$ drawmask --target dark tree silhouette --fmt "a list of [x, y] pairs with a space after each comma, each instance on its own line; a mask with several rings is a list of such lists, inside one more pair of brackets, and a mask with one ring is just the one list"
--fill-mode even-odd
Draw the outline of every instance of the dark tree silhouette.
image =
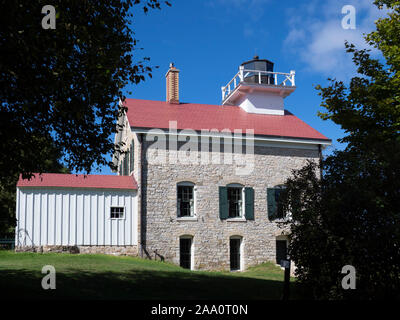
[[[44, 171], [43, 164], [48, 155], [43, 152], [48, 139], [59, 149], [67, 166], [72, 170], [83, 170], [90, 172], [93, 166], [107, 164], [106, 156], [113, 152], [114, 146], [111, 137], [115, 130], [115, 121], [121, 109], [118, 104], [123, 88], [129, 83], [137, 84], [152, 74], [152, 68], [148, 64], [149, 58], [145, 58], [141, 61], [135, 61], [135, 50], [137, 50], [137, 40], [130, 25], [135, 5], [140, 5], [145, 13], [151, 8], [161, 8], [159, 0], [120, 0], [100, 1], [78, 0], [57, 0], [50, 2], [56, 8], [56, 29], [42, 29], [42, 7], [50, 3], [45, 1], [1, 0], [1, 18], [0, 41], [1, 50], [0, 71], [0, 90], [1, 104], [0, 115], [1, 131], [0, 182], [20, 172], [27, 176], [34, 171]], [[45, 142], [35, 137], [46, 137]]]
[[[395, 1], [374, 1], [381, 9], [384, 4], [392, 10], [388, 17], [376, 22], [377, 30], [366, 36], [367, 42], [381, 51], [386, 64], [372, 58], [367, 50], [357, 50], [353, 45], [346, 43], [347, 51], [353, 54], [353, 60], [358, 68], [359, 76], [353, 77], [348, 88], [343, 82], [332, 80], [328, 88], [317, 87], [323, 99], [322, 105], [327, 111], [319, 115], [324, 119], [330, 119], [341, 126], [347, 132], [342, 141], [348, 143], [344, 151], [337, 151], [322, 162], [323, 174], [320, 180], [318, 167], [312, 163], [295, 173], [286, 183], [287, 189], [281, 193], [280, 204], [283, 211], [292, 213], [292, 219], [285, 223], [291, 226], [292, 233], [289, 248], [290, 256], [296, 263], [299, 282], [308, 287], [315, 298], [341, 298], [364, 299], [383, 298], [387, 299], [400, 298], [400, 94], [400, 3]], [[343, 290], [341, 282], [344, 275], [341, 271], [344, 265], [353, 265], [356, 270], [356, 290]]]
[[[108, 164], [105, 157], [120, 147], [113, 144], [112, 135], [116, 130], [116, 119], [123, 110], [118, 103], [124, 87], [129, 83], [137, 84], [145, 80], [145, 76], [152, 76], [148, 57], [139, 62], [135, 56], [138, 49], [135, 35], [130, 25], [135, 10], [161, 9], [161, 2], [170, 5], [167, 1], [149, 0], [112, 0], [108, 1], [66, 0], [43, 1], [39, 0], [1, 0], [0, 39], [1, 54], [0, 65], [0, 96], [1, 100], [0, 115], [0, 217], [1, 233], [8, 233], [14, 222], [15, 184], [20, 173], [29, 178], [32, 172], [57, 172], [61, 169], [60, 160], [71, 170], [90, 172], [94, 166]], [[42, 29], [42, 7], [50, 4], [56, 8], [56, 29]]]

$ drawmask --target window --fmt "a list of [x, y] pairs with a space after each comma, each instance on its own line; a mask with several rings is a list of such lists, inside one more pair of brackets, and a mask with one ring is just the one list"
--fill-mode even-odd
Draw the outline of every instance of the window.
[[134, 171], [134, 141], [132, 138], [130, 150], [129, 155], [130, 153], [129, 160], [130, 160], [129, 169], [130, 172], [129, 173], [133, 171]]
[[178, 217], [190, 217], [195, 215], [194, 208], [194, 186], [192, 183], [186, 182], [187, 183], [182, 183], [178, 184], [177, 189], [177, 205]]
[[239, 184], [230, 184], [227, 186], [219, 186], [219, 211], [221, 220], [228, 219], [231, 221], [237, 221], [254, 220], [254, 189], [250, 187], [244, 187]]
[[129, 174], [129, 152], [130, 151], [126, 152], [124, 157], [123, 164], [123, 175], [128, 176]]
[[243, 212], [242, 202], [242, 194], [243, 192], [241, 187], [228, 187], [227, 189], [228, 195], [229, 213], [229, 218], [241, 217]]
[[283, 211], [279, 202], [280, 197], [281, 193], [284, 189], [284, 186], [278, 186], [274, 188], [267, 188], [267, 194], [268, 212], [268, 216], [270, 220], [279, 219], [283, 219], [287, 217], [289, 215], [286, 215]]
[[113, 219], [123, 219], [124, 217], [124, 207], [111, 207], [110, 212], [110, 218]]

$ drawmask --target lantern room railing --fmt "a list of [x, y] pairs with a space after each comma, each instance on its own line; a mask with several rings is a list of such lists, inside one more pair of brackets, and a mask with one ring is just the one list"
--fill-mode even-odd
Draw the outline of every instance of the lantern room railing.
[[[222, 95], [222, 101], [224, 101], [235, 89], [240, 83], [255, 84], [260, 84], [278, 86], [286, 86], [295, 87], [295, 71], [291, 69], [290, 73], [275, 72], [271, 71], [252, 70], [244, 69], [244, 66], [240, 66], [239, 70], [235, 76], [228, 82], [226, 86], [221, 87]], [[255, 81], [246, 81], [246, 78], [250, 76], [257, 76]], [[266, 84], [263, 80], [263, 78], [268, 79]]]

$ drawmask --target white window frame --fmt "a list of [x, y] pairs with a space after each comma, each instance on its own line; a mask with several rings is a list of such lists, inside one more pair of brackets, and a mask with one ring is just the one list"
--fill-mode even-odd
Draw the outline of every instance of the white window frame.
[[[196, 221], [198, 220], [197, 215], [197, 186], [193, 183], [189, 181], [181, 181], [183, 182], [178, 182], [176, 185], [176, 209], [177, 211], [176, 216], [178, 221]], [[193, 187], [193, 206], [191, 206], [191, 215], [189, 216], [180, 216], [180, 209], [178, 206], [178, 187], [181, 186], [186, 186]]]
[[[241, 184], [237, 183], [232, 183], [225, 186], [228, 188], [241, 188], [242, 196], [242, 203], [239, 217], [229, 217], [225, 220], [230, 221], [246, 221], [245, 214], [245, 186]], [[228, 202], [229, 204], [229, 200], [228, 198]]]
[[[110, 206], [110, 212], [109, 219], [112, 220], [125, 220], [126, 216], [126, 210], [125, 206]], [[111, 213], [113, 208], [122, 208], [123, 210], [123, 216], [122, 218], [120, 217], [116, 218], [111, 217]]]

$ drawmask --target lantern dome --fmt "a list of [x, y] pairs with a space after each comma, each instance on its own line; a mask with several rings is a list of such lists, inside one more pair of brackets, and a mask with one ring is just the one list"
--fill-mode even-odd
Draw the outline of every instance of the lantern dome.
[[[241, 66], [243, 66], [245, 70], [249, 70], [244, 76], [244, 81], [250, 83], [275, 84], [274, 83], [274, 79], [272, 75], [274, 63], [270, 61], [265, 59], [260, 59], [255, 55], [253, 59], [242, 63]], [[271, 72], [271, 75], [265, 74], [265, 72]], [[264, 74], [260, 75], [259, 71], [264, 72]], [[255, 71], [250, 73], [250, 70]], [[261, 75], [261, 81], [259, 80]]]

